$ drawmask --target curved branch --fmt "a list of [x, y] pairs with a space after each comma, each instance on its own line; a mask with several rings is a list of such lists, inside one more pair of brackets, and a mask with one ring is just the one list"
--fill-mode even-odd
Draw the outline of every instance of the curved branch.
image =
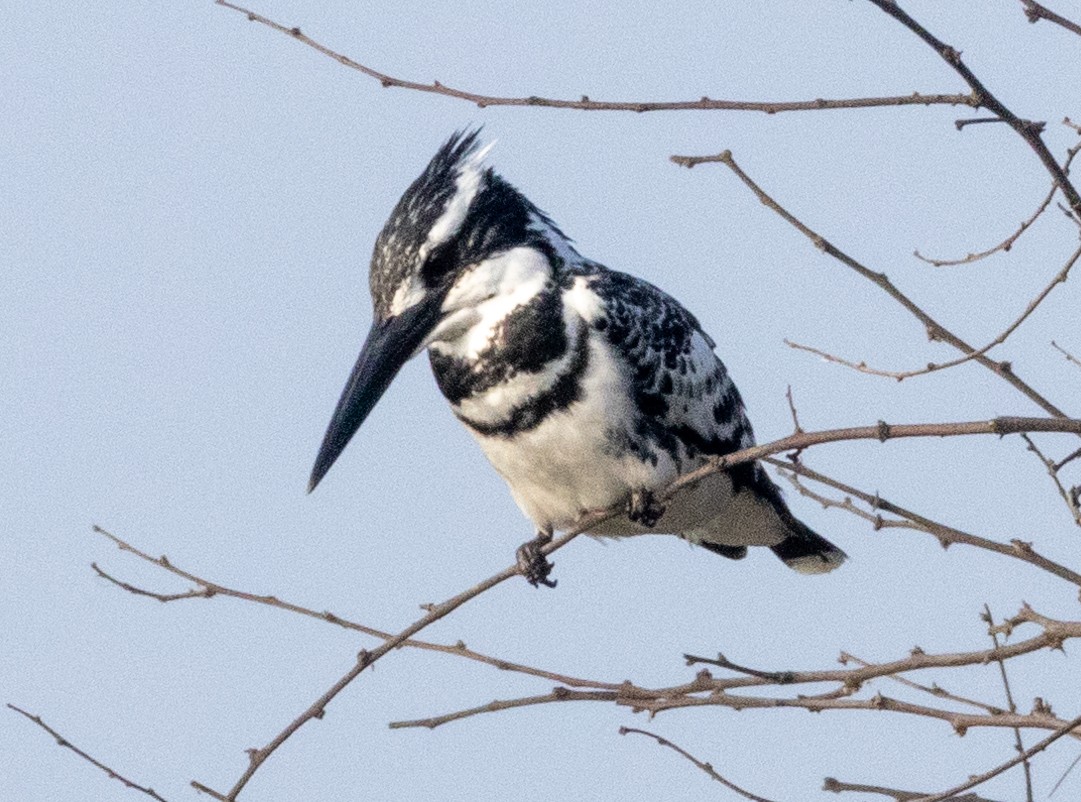
[[151, 788], [143, 786], [127, 778], [74, 745], [70, 741], [48, 725], [38, 715], [34, 715], [8, 702], [6, 707], [23, 716], [41, 728], [54, 738], [59, 746], [69, 749], [81, 758], [102, 771], [110, 778], [120, 782], [130, 789], [138, 791], [160, 802], [168, 802]]
[[[885, 274], [871, 270], [838, 248], [806, 225], [778, 203], [745, 173], [734, 160], [730, 149], [711, 156], [688, 156], [672, 155], [671, 160], [676, 164], [689, 168], [705, 163], [720, 163], [725, 165], [753, 192], [760, 202], [775, 212], [813, 242], [815, 246], [879, 287], [923, 324], [930, 339], [946, 342], [967, 356], [977, 350], [940, 324], [894, 285]], [[990, 370], [1013, 386], [1048, 413], [1057, 417], [1067, 417], [1065, 413], [1014, 373], [1011, 365], [1006, 362], [997, 362], [984, 355], [973, 355], [973, 360]]]
[[1068, 259], [1063, 267], [1041, 291], [1028, 304], [1021, 314], [1004, 330], [984, 346], [953, 360], [940, 363], [930, 363], [924, 368], [902, 371], [890, 371], [869, 367], [863, 362], [855, 363], [814, 348], [784, 339], [785, 344], [792, 348], [810, 352], [830, 361], [835, 362], [865, 373], [892, 378], [898, 381], [928, 374], [957, 366], [977, 359], [983, 356], [993, 348], [1004, 343], [1043, 302], [1056, 287], [1066, 281], [1072, 268], [1081, 256], [1081, 246], [1079, 246]]
[[[96, 524], [93, 531], [109, 539], [119, 548], [198, 586], [186, 592], [167, 594], [150, 591], [119, 580], [107, 573], [94, 562], [91, 566], [98, 576], [132, 594], [149, 597], [164, 602], [192, 599], [209, 599], [220, 596], [263, 605], [308, 617], [383, 640], [390, 640], [394, 634], [361, 624], [328, 611], [322, 612], [280, 599], [276, 596], [255, 594], [222, 585], [182, 569], [165, 558], [155, 558]], [[481, 653], [468, 648], [462, 640], [452, 644], [441, 644], [409, 638], [399, 645], [405, 647], [448, 654], [482, 663], [502, 670], [534, 676], [572, 687], [619, 688], [618, 683], [600, 683], [550, 671], [546, 671]]]
[[711, 778], [743, 797], [754, 802], [770, 802], [772, 801], [752, 793], [733, 783], [717, 773], [710, 763], [701, 761], [682, 748], [665, 738], [654, 733], [642, 729], [626, 727], [620, 727], [619, 735], [639, 734], [653, 739], [660, 745], [676, 752], [704, 772]]
[[249, 19], [286, 35], [350, 68], [378, 81], [385, 88], [400, 88], [462, 100], [483, 108], [494, 106], [539, 107], [588, 111], [622, 111], [639, 113], [665, 111], [755, 111], [770, 114], [793, 111], [875, 108], [889, 106], [965, 105], [977, 109], [978, 105], [973, 94], [925, 94], [917, 92], [902, 96], [837, 99], [817, 99], [802, 101], [747, 101], [721, 100], [705, 97], [692, 101], [645, 102], [641, 101], [595, 101], [584, 95], [578, 100], [550, 98], [536, 96], [518, 97], [493, 96], [450, 87], [438, 81], [429, 84], [401, 79], [368, 67], [310, 38], [297, 27], [289, 27], [226, 0], [216, 0], [216, 4], [243, 14]]
[[[972, 263], [983, 259], [998, 252], [1008, 252], [1025, 231], [1029, 229], [1048, 207], [1059, 187], [1056, 183], [1052, 183], [1051, 189], [1032, 215], [1021, 223], [1019, 228], [999, 244], [980, 252], [970, 253], [966, 257], [958, 259], [935, 259], [926, 257], [916, 250], [913, 255], [920, 260], [937, 267], [962, 265]], [[1069, 149], [1063, 165], [1064, 171], [1068, 173], [1071, 163], [1081, 149], [1081, 143]]]

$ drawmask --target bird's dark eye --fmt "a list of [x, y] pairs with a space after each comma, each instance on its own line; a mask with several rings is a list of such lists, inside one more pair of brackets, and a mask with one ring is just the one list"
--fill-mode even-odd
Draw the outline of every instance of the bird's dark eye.
[[445, 276], [454, 269], [457, 259], [457, 250], [450, 242], [435, 247], [428, 254], [421, 268], [421, 275], [425, 285], [430, 287], [439, 284]]

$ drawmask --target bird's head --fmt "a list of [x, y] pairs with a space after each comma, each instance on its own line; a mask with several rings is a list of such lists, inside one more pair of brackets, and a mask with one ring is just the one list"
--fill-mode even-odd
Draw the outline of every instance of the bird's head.
[[556, 245], [566, 240], [541, 212], [483, 162], [491, 146], [480, 147], [477, 131], [456, 133], [444, 144], [401, 197], [375, 243], [370, 270], [370, 287], [373, 304], [373, 323], [326, 432], [311, 475], [309, 492], [317, 485], [366, 418], [406, 361], [431, 343], [454, 336], [476, 322], [476, 306], [515, 281], [515, 275], [491, 275], [497, 271], [506, 273], [497, 257], [513, 248], [532, 247], [554, 266], [561, 258]]

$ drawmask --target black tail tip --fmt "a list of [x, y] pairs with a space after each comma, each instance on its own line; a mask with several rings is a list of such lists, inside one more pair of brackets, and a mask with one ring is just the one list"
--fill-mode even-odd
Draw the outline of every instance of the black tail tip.
[[821, 574], [830, 572], [840, 566], [847, 558], [845, 552], [804, 525], [801, 532], [791, 535], [770, 549], [790, 568], [802, 574]]

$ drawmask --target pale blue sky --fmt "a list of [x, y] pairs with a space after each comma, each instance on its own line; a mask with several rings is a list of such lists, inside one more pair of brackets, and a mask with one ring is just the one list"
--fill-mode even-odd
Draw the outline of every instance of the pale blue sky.
[[[0, 30], [0, 296], [0, 414], [8, 458], [0, 464], [2, 627], [0, 698], [37, 713], [79, 746], [172, 800], [195, 798], [191, 778], [225, 791], [245, 766], [244, 749], [265, 743], [334, 681], [371, 641], [293, 615], [221, 599], [164, 605], [122, 593], [91, 574], [91, 560], [122, 578], [168, 592], [187, 588], [92, 535], [92, 522], [207, 578], [396, 630], [418, 617], [418, 604], [443, 599], [503, 568], [531, 528], [440, 396], [422, 359], [407, 367], [316, 494], [304, 495], [310, 463], [370, 320], [366, 273], [372, 242], [398, 197], [450, 131], [477, 123], [498, 143], [489, 160], [574, 237], [584, 255], [659, 283], [700, 317], [741, 389], [762, 442], [791, 432], [784, 388], [791, 383], [805, 428], [1039, 413], [1031, 404], [975, 365], [901, 384], [857, 374], [784, 347], [784, 337], [900, 370], [955, 356], [874, 288], [826, 257], [759, 203], [720, 165], [681, 170], [667, 156], [730, 150], [753, 177], [833, 242], [888, 275], [958, 333], [981, 345], [1020, 312], [1075, 247], [1076, 232], [1051, 214], [1008, 255], [964, 269], [935, 270], [911, 258], [912, 249], [950, 257], [993, 244], [1033, 210], [1050, 184], [1035, 158], [1005, 126], [952, 127], [965, 109], [915, 108], [771, 115], [691, 112], [641, 115], [476, 107], [445, 98], [387, 89], [231, 11], [201, 4], [17, 4]], [[644, 726], [674, 740], [734, 781], [775, 800], [837, 799], [819, 791], [823, 776], [938, 791], [1011, 756], [1009, 731], [975, 731], [959, 740], [945, 724], [867, 713], [737, 712], [716, 708], [646, 718], [605, 705], [533, 707], [426, 730], [387, 730], [387, 723], [550, 690], [551, 684], [436, 654], [401, 651], [380, 662], [264, 765], [241, 799], [727, 799], [733, 796], [653, 742], [616, 735], [619, 725]], [[829, 577], [799, 577], [764, 552], [734, 564], [665, 537], [602, 545], [582, 538], [557, 555], [555, 593], [510, 581], [434, 627], [425, 636], [576, 676], [668, 686], [690, 679], [682, 653], [718, 653], [761, 668], [827, 668], [843, 648], [868, 659], [987, 646], [977, 615], [985, 600], [1001, 615], [1027, 600], [1049, 614], [1076, 617], [1076, 596], [1035, 570], [900, 531], [881, 532], [789, 493], [796, 514], [848, 551], [852, 561]], [[963, 84], [930, 50], [868, 3], [856, 2], [696, 3], [665, 13], [650, 5], [373, 4], [264, 2], [253, 8], [381, 70], [497, 94], [656, 100], [710, 97], [761, 100], [963, 91]], [[1037, 462], [1014, 440], [829, 445], [807, 453], [809, 465], [944, 521], [999, 540], [1022, 537], [1064, 561], [1076, 556], [1077, 535]], [[1080, 39], [1045, 23], [1029, 26], [1015, 1], [982, 4], [910, 2], [905, 7], [949, 42], [1017, 114], [1048, 121], [1047, 142], [1058, 156], [1076, 139], [1057, 121], [1077, 108]], [[19, 801], [137, 799], [7, 710], [0, 720], [0, 789]], [[1077, 281], [1064, 285], [1000, 354], [1072, 413], [1081, 378], [1048, 344], [1053, 337], [1080, 350]], [[1023, 709], [1043, 694], [1068, 718], [1079, 706], [1074, 660], [1057, 653], [1029, 659], [1014, 688]], [[940, 677], [951, 690], [1001, 703], [998, 675], [991, 668]], [[1036, 764], [1043, 795], [1078, 750], [1063, 742]], [[1019, 774], [986, 786], [991, 798], [1020, 798]]]

